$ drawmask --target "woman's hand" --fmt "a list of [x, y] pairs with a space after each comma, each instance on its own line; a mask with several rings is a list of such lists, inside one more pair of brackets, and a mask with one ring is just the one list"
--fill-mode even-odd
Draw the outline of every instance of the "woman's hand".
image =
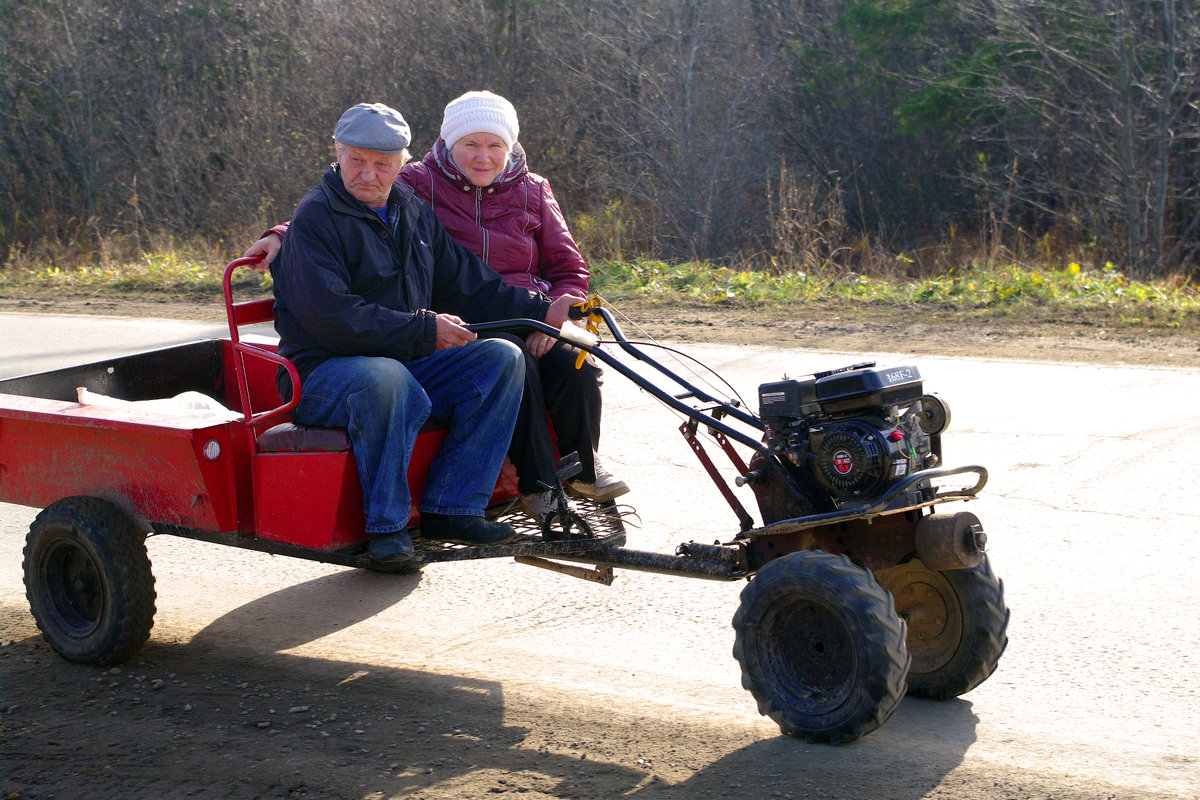
[[[552, 303], [545, 317], [545, 323], [555, 328], [561, 328], [567, 321], [579, 325], [578, 321], [570, 320], [570, 307], [585, 303], [587, 298], [568, 294], [556, 298]], [[528, 348], [534, 356], [539, 358], [550, 350], [558, 340], [548, 335], [535, 331], [527, 336], [526, 341]]]
[[531, 354], [536, 358], [540, 358], [552, 349], [557, 340], [549, 335], [536, 331], [529, 334], [526, 338], [526, 344]]
[[570, 321], [570, 308], [574, 305], [584, 304], [587, 298], [574, 295], [567, 294], [554, 299], [545, 317], [545, 323], [555, 328], [560, 328], [565, 322]]
[[257, 265], [252, 265], [253, 269], [266, 270], [277, 255], [281, 247], [281, 239], [277, 235], [268, 234], [249, 247], [242, 257], [247, 258], [258, 256], [264, 257]]

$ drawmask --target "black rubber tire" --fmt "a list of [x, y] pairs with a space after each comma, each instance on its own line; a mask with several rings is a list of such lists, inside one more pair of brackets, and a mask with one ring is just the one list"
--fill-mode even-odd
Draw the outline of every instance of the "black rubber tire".
[[69, 661], [98, 666], [118, 664], [131, 658], [148, 639], [155, 611], [154, 581], [143, 535], [122, 511], [100, 498], [80, 496], [61, 499], [39, 513], [31, 525], [24, 550], [23, 570], [27, 597], [38, 628], [54, 650]]
[[760, 712], [776, 722], [784, 734], [819, 743], [836, 744], [851, 741], [877, 728], [888, 718], [904, 695], [909, 658], [905, 645], [905, 625], [895, 612], [892, 597], [878, 585], [870, 572], [853, 564], [847, 557], [818, 551], [800, 551], [772, 560], [759, 571], [741, 593], [741, 603], [732, 623], [736, 631], [734, 655], [742, 667], [742, 685], [754, 695]]
[[944, 700], [962, 695], [984, 682], [994, 671], [1007, 645], [1006, 632], [1010, 614], [1004, 602], [1002, 581], [997, 578], [986, 558], [972, 569], [933, 571], [917, 560], [878, 573], [878, 582], [892, 593], [898, 611], [908, 624], [908, 648], [913, 658], [908, 677], [909, 694], [916, 697]]

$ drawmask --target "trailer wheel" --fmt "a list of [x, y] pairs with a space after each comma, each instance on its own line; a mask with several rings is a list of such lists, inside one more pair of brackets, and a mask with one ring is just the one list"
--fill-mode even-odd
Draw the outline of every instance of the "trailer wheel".
[[741, 604], [732, 621], [736, 632], [734, 654], [742, 667], [742, 685], [754, 695], [760, 712], [777, 722], [782, 733], [815, 742], [836, 744], [853, 740], [877, 728], [889, 717], [904, 694], [909, 657], [905, 647], [905, 626], [895, 612], [892, 597], [877, 584], [870, 572], [854, 565], [847, 557], [818, 551], [802, 551], [788, 554], [765, 565], [741, 593]]
[[897, 611], [907, 621], [908, 633], [907, 645], [912, 657], [912, 665], [908, 676], [909, 692], [913, 696], [943, 700], [963, 695], [983, 682], [993, 673], [1007, 644], [1006, 630], [1010, 615], [1003, 598], [1003, 583], [997, 578], [986, 558], [972, 569], [933, 571], [917, 560], [878, 572], [877, 577], [881, 585], [893, 595]]
[[25, 545], [23, 566], [27, 597], [38, 628], [55, 651], [68, 660], [91, 665], [119, 664], [135, 654], [148, 638], [155, 611], [154, 581], [143, 534], [137, 530], [125, 513], [100, 498], [79, 496], [62, 499], [45, 508], [31, 524]]

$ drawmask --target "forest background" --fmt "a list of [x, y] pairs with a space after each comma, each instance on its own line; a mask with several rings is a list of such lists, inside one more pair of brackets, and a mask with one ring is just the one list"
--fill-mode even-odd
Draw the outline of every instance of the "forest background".
[[340, 112], [357, 101], [381, 101], [401, 109], [413, 128], [417, 158], [436, 140], [443, 104], [467, 89], [490, 88], [515, 102], [532, 169], [550, 178], [585, 253], [594, 263], [672, 262], [775, 275], [840, 274], [921, 278], [1010, 264], [1188, 288], [1200, 277], [1200, 19], [1196, 0], [181, 0], [5, 0], [0, 10], [0, 258], [5, 271], [126, 263], [183, 248], [221, 264], [244, 249], [267, 224], [284, 220], [331, 159], [330, 132]]

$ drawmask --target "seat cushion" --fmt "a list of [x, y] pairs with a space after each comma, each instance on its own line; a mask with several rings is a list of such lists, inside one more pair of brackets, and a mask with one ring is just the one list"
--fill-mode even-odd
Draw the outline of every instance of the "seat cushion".
[[[304, 426], [289, 422], [276, 425], [259, 434], [257, 442], [257, 451], [261, 453], [282, 452], [337, 452], [351, 450], [351, 444], [346, 429], [338, 427], [316, 427]], [[448, 427], [448, 420], [430, 416], [420, 430], [422, 434]]]
[[259, 435], [257, 442], [258, 452], [332, 452], [349, 450], [351, 445], [346, 429], [302, 426], [291, 423], [282, 423], [268, 429]]

